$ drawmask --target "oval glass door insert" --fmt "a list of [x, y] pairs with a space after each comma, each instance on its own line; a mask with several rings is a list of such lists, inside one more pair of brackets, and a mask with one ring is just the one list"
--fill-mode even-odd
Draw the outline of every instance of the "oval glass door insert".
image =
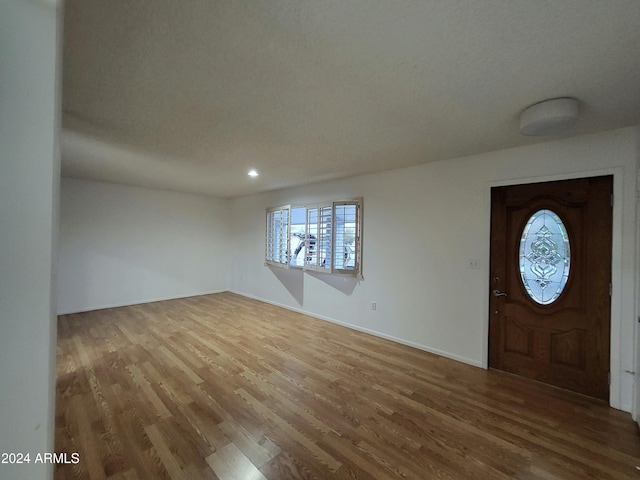
[[519, 265], [522, 282], [529, 296], [536, 302], [543, 305], [551, 304], [559, 297], [566, 285], [569, 276], [570, 264], [570, 243], [564, 223], [552, 210], [544, 209], [533, 214], [525, 225], [521, 238], [519, 252]]

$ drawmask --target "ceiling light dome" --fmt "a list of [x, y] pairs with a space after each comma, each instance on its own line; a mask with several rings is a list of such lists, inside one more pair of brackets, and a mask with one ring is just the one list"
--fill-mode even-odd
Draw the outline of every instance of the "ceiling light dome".
[[578, 113], [578, 101], [573, 98], [556, 98], [543, 101], [532, 105], [526, 108], [522, 113], [520, 117], [520, 130], [523, 135], [532, 136], [540, 136], [557, 134], [571, 127], [577, 121]]

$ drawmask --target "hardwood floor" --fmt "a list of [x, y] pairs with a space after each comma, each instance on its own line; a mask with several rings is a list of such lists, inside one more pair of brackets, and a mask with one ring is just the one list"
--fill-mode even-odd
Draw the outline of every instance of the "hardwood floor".
[[58, 369], [56, 415], [56, 453], [78, 453], [81, 462], [56, 465], [55, 479], [273, 479], [546, 479], [640, 479], [640, 437], [630, 416], [589, 398], [493, 371], [486, 371], [230, 293], [226, 293], [62, 316], [58, 328]]

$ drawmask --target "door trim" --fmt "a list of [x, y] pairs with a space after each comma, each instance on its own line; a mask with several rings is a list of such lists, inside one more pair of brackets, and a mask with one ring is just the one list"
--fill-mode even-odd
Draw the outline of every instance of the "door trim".
[[[610, 358], [611, 380], [609, 390], [609, 405], [614, 408], [628, 410], [632, 410], [632, 405], [622, 405], [622, 393], [623, 383], [622, 376], [625, 372], [622, 367], [622, 337], [623, 287], [622, 283], [623, 273], [622, 250], [623, 182], [624, 167], [610, 168], [563, 174], [533, 177], [521, 177], [485, 182], [484, 192], [486, 248], [485, 252], [483, 286], [485, 293], [482, 306], [485, 313], [482, 328], [484, 339], [482, 347], [482, 368], [488, 369], [489, 345], [489, 302], [490, 274], [489, 270], [490, 260], [491, 188], [495, 187], [584, 178], [609, 175], [613, 175], [613, 188], [614, 196], [613, 215], [611, 273], [612, 293], [611, 292]], [[633, 385], [631, 377], [628, 384], [623, 387], [631, 389]], [[633, 357], [633, 345], [629, 355]], [[635, 292], [635, 283], [630, 288]]]

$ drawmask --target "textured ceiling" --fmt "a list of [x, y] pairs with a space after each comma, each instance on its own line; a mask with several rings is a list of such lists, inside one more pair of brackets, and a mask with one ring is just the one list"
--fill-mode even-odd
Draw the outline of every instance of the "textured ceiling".
[[[518, 132], [518, 115], [528, 105], [551, 97], [570, 96], [580, 99], [580, 120], [565, 136], [611, 129], [640, 123], [640, 0], [264, 0], [260, 1], [206, 0], [65, 0], [63, 75], [63, 175], [229, 197], [323, 180], [401, 167], [548, 140], [523, 137]], [[261, 174], [254, 179], [245, 175], [251, 167]]]

